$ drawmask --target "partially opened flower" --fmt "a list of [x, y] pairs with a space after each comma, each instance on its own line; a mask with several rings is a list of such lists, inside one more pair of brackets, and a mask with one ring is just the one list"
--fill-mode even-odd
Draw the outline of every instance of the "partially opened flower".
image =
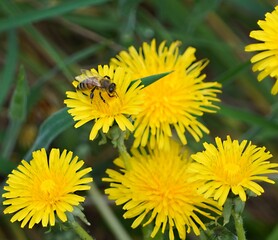
[[187, 48], [181, 55], [179, 49], [180, 42], [177, 41], [172, 43], [169, 48], [165, 46], [165, 42], [162, 42], [157, 49], [155, 39], [149, 44], [145, 42], [138, 52], [134, 47], [130, 47], [128, 52], [124, 51], [111, 60], [111, 64], [123, 67], [131, 74], [133, 79], [143, 78], [148, 76], [168, 72], [172, 72], [143, 89], [144, 93], [144, 103], [143, 110], [136, 116], [135, 125], [136, 130], [134, 134], [135, 138], [134, 147], [145, 146], [149, 140], [152, 149], [158, 144], [159, 148], [169, 147], [169, 140], [172, 135], [172, 127], [175, 131], [183, 144], [188, 143], [184, 132], [188, 132], [198, 141], [203, 136], [203, 132], [209, 133], [209, 130], [199, 121], [197, 117], [201, 116], [206, 112], [216, 112], [217, 106], [213, 103], [219, 101], [216, 95], [220, 92], [221, 85], [216, 82], [204, 82], [205, 74], [201, 74], [201, 72], [209, 62], [206, 60], [196, 61], [195, 53], [196, 49], [192, 47]]
[[191, 170], [196, 173], [196, 178], [204, 182], [203, 186], [199, 188], [199, 192], [203, 194], [206, 197], [212, 197], [219, 202], [220, 206], [224, 204], [229, 193], [232, 193], [239, 196], [242, 201], [246, 201], [246, 191], [249, 190], [258, 195], [260, 195], [265, 191], [257, 182], [263, 181], [270, 183], [275, 183], [268, 178], [267, 174], [277, 173], [278, 171], [273, 168], [278, 168], [278, 164], [266, 161], [273, 156], [263, 147], [258, 147], [245, 140], [240, 143], [236, 140], [231, 140], [230, 136], [227, 136], [227, 140], [222, 141], [219, 137], [215, 138], [216, 146], [212, 144], [204, 143], [205, 150], [191, 156], [196, 162], [192, 163]]
[[3, 190], [8, 191], [1, 196], [6, 199], [2, 204], [9, 205], [4, 211], [5, 214], [14, 214], [10, 222], [22, 221], [21, 227], [24, 227], [29, 221], [29, 228], [41, 222], [43, 227], [55, 225], [55, 221], [56, 215], [64, 223], [67, 219], [66, 213], [74, 210], [73, 206], [77, 206], [86, 199], [76, 194], [76, 191], [90, 190], [89, 183], [94, 180], [90, 177], [83, 177], [93, 169], [89, 168], [81, 169], [84, 163], [82, 160], [78, 160], [77, 156], [73, 157], [73, 153], [65, 150], [60, 154], [59, 149], [52, 149], [48, 158], [45, 148], [37, 151], [33, 152], [33, 158], [29, 163], [23, 160], [19, 166], [8, 175], [7, 185]]
[[259, 71], [258, 80], [261, 81], [268, 76], [276, 78], [276, 82], [272, 88], [271, 94], [278, 94], [278, 7], [277, 5], [272, 13], [266, 13], [265, 20], [259, 20], [258, 24], [262, 30], [255, 30], [250, 33], [250, 37], [251, 37], [261, 42], [255, 43], [246, 46], [245, 51], [260, 51], [256, 55], [251, 58], [251, 62], [253, 63], [252, 71]]
[[175, 142], [171, 141], [169, 150], [156, 148], [148, 153], [143, 149], [140, 151], [136, 149], [133, 150], [133, 156], [129, 158], [128, 167], [126, 167], [122, 158], [118, 158], [114, 162], [121, 169], [118, 171], [109, 169], [105, 172], [110, 176], [108, 178], [104, 178], [103, 181], [110, 182], [110, 188], [106, 189], [105, 192], [111, 200], [115, 200], [117, 205], [123, 205], [123, 209], [126, 211], [123, 216], [125, 218], [135, 218], [131, 228], [137, 228], [140, 224], [144, 226], [153, 222], [154, 227], [150, 237], [155, 237], [158, 231], [164, 233], [167, 228], [169, 231], [169, 239], [174, 240], [174, 229], [177, 229], [180, 239], [186, 239], [186, 232], [188, 233], [192, 230], [196, 235], [200, 235], [199, 227], [206, 229], [203, 217], [201, 221], [200, 216], [214, 219], [209, 213], [213, 213], [221, 214], [215, 201], [205, 198], [197, 192], [197, 188], [200, 187], [200, 183], [189, 181], [192, 176], [188, 171], [188, 167], [190, 162], [187, 152], [181, 152], [181, 146]]
[[[116, 68], [106, 65], [102, 66], [98, 66], [98, 70], [94, 69], [86, 71], [86, 76], [84, 73], [76, 78], [77, 80], [73, 82], [75, 89], [81, 83], [89, 77], [93, 77], [95, 76], [103, 78], [104, 77], [110, 79], [109, 81], [114, 84], [113, 89], [107, 89], [88, 85], [87, 90], [85, 85], [82, 90], [70, 91], [66, 92], [68, 98], [64, 101], [68, 108], [71, 108], [67, 111], [73, 116], [73, 119], [78, 122], [74, 125], [77, 128], [90, 121], [95, 120], [89, 138], [90, 140], [94, 140], [100, 128], [106, 134], [115, 121], [122, 131], [128, 130], [133, 131], [134, 127], [133, 123], [129, 119], [131, 115], [136, 115], [141, 109], [143, 99], [140, 93], [141, 86], [139, 81], [132, 82], [132, 76], [126, 72], [121, 68]], [[111, 90], [112, 94], [110, 94], [109, 90]]]

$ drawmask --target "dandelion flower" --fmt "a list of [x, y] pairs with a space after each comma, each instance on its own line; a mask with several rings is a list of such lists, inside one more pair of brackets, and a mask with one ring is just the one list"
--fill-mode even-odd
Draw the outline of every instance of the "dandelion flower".
[[[98, 72], [96, 69], [92, 69], [86, 72], [87, 75], [92, 76], [98, 75], [99, 76], [109, 76], [112, 82], [116, 84], [116, 92], [115, 96], [109, 96], [107, 92], [97, 89], [94, 92], [94, 97], [90, 98], [90, 89], [85, 91], [67, 91], [66, 93], [68, 98], [64, 101], [69, 109], [68, 112], [72, 115], [74, 120], [78, 122], [74, 125], [77, 128], [90, 121], [93, 120], [95, 121], [90, 134], [89, 139], [94, 140], [99, 130], [102, 129], [103, 133], [107, 133], [115, 121], [122, 131], [128, 130], [132, 131], [134, 130], [134, 126], [130, 120], [129, 117], [136, 114], [140, 111], [142, 103], [142, 97], [140, 93], [141, 86], [140, 86], [140, 81], [136, 81], [132, 84], [132, 80], [131, 75], [127, 73], [121, 68], [116, 68], [106, 65], [104, 66], [98, 66]], [[86, 76], [83, 74], [75, 78], [80, 81], [74, 81], [73, 84], [76, 88], [79, 83], [86, 79]], [[102, 91], [100, 96], [100, 91]]]
[[72, 159], [74, 153], [64, 150], [61, 155], [59, 149], [52, 149], [48, 159], [45, 148], [37, 151], [33, 152], [33, 158], [29, 163], [23, 160], [19, 166], [8, 175], [7, 186], [3, 187], [7, 192], [2, 195], [6, 200], [2, 204], [9, 205], [4, 211], [5, 214], [14, 214], [10, 222], [22, 221], [21, 227], [23, 227], [29, 222], [29, 229], [41, 221], [43, 227], [55, 225], [55, 213], [63, 223], [67, 220], [66, 212], [73, 212], [73, 207], [84, 201], [84, 197], [78, 195], [73, 192], [90, 189], [88, 183], [92, 182], [92, 178], [83, 176], [93, 170], [90, 168], [80, 169], [85, 162], [78, 160], [77, 156]]
[[196, 49], [192, 47], [187, 48], [182, 54], [179, 54], [179, 41], [173, 42], [169, 47], [165, 46], [165, 41], [161, 43], [156, 50], [156, 40], [153, 40], [150, 45], [145, 42], [138, 52], [133, 46], [129, 48], [128, 52], [122, 50], [117, 57], [111, 60], [111, 64], [125, 68], [131, 74], [133, 79], [137, 79], [153, 75], [167, 72], [171, 73], [144, 88], [144, 101], [143, 110], [136, 116], [135, 125], [136, 129], [134, 133], [135, 138], [134, 147], [145, 146], [149, 140], [152, 149], [158, 144], [159, 148], [169, 147], [169, 139], [172, 135], [172, 128], [174, 128], [179, 138], [183, 144], [187, 143], [185, 132], [189, 132], [194, 138], [198, 142], [203, 135], [202, 131], [209, 134], [209, 130], [196, 118], [207, 112], [213, 113], [218, 107], [212, 103], [220, 100], [215, 96], [220, 92], [221, 84], [214, 82], [204, 82], [206, 75], [200, 73], [208, 63], [207, 59], [195, 62], [196, 59], [195, 54]]
[[278, 93], [278, 6], [276, 6], [274, 12], [265, 14], [265, 20], [259, 20], [258, 24], [262, 30], [251, 31], [250, 37], [260, 41], [260, 43], [254, 43], [246, 46], [245, 51], [261, 51], [251, 58], [251, 62], [254, 64], [252, 69], [255, 73], [255, 71], [259, 71], [258, 77], [258, 81], [261, 81], [268, 76], [276, 78], [276, 82], [272, 88], [271, 93], [274, 95]]
[[262, 181], [270, 183], [275, 183], [264, 174], [277, 173], [278, 171], [273, 169], [274, 168], [278, 167], [278, 164], [266, 161], [273, 156], [266, 151], [265, 147], [258, 147], [245, 140], [240, 143], [236, 140], [231, 140], [230, 136], [227, 136], [227, 140], [222, 142], [219, 137], [215, 138], [216, 146], [212, 144], [204, 143], [205, 150], [191, 156], [196, 162], [192, 163], [191, 170], [196, 173], [196, 178], [205, 182], [198, 192], [205, 195], [205, 197], [212, 197], [219, 202], [220, 206], [224, 204], [229, 193], [232, 192], [234, 195], [238, 195], [242, 201], [246, 201], [246, 190], [250, 190], [256, 194], [259, 195], [265, 191], [257, 182]]
[[137, 228], [142, 222], [143, 226], [154, 222], [154, 227], [150, 237], [154, 237], [160, 229], [163, 234], [168, 227], [169, 231], [169, 239], [174, 240], [174, 228], [177, 229], [180, 239], [186, 239], [186, 232], [189, 233], [192, 229], [196, 236], [200, 234], [198, 226], [206, 230], [205, 223], [199, 217], [207, 217], [213, 220], [212, 212], [220, 214], [217, 203], [215, 201], [207, 199], [197, 193], [197, 189], [200, 185], [196, 182], [189, 181], [191, 176], [188, 172], [189, 160], [188, 154], [185, 152], [181, 154], [181, 150], [180, 145], [175, 142], [171, 141], [169, 150], [156, 148], [148, 153], [142, 148], [140, 152], [134, 148], [132, 152], [133, 156], [129, 158], [127, 169], [124, 165], [123, 159], [119, 158], [114, 161], [117, 166], [121, 168], [119, 171], [108, 169], [106, 172], [109, 177], [102, 180], [110, 183], [110, 188], [106, 189], [105, 192], [111, 200], [115, 200], [116, 205], [123, 205], [123, 209], [126, 211], [123, 216], [125, 218], [136, 218], [132, 224], [132, 228]]

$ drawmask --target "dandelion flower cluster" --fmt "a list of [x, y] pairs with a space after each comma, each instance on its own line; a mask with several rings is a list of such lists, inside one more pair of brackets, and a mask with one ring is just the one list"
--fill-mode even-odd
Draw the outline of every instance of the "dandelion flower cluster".
[[195, 53], [196, 49], [192, 47], [187, 48], [182, 54], [179, 54], [179, 48], [180, 42], [177, 41], [172, 43], [168, 49], [164, 40], [156, 50], [156, 40], [153, 40], [150, 45], [145, 42], [138, 52], [134, 47], [130, 47], [128, 51], [122, 51], [116, 57], [111, 60], [111, 64], [125, 68], [131, 74], [133, 79], [137, 79], [161, 73], [170, 72], [171, 73], [144, 88], [144, 101], [143, 110], [136, 116], [134, 137], [135, 137], [134, 147], [142, 146], [146, 146], [148, 141], [153, 149], [157, 144], [160, 149], [165, 148], [169, 148], [170, 137], [172, 137], [172, 128], [174, 128], [179, 138], [183, 144], [188, 143], [184, 132], [188, 132], [198, 141], [203, 136], [202, 132], [209, 133], [209, 131], [197, 118], [207, 112], [216, 112], [217, 106], [213, 103], [219, 101], [216, 94], [220, 92], [221, 85], [216, 82], [204, 82], [206, 75], [201, 73], [207, 64], [207, 60], [196, 61]]
[[181, 148], [178, 143], [171, 141], [169, 150], [156, 148], [147, 152], [143, 149], [133, 149], [133, 155], [128, 162], [129, 168], [125, 167], [123, 159], [119, 158], [115, 160], [115, 164], [120, 167], [119, 171], [107, 169], [108, 178], [104, 178], [103, 181], [110, 182], [110, 188], [106, 189], [105, 192], [111, 200], [115, 200], [116, 204], [120, 205], [124, 204], [123, 209], [127, 211], [123, 214], [124, 218], [136, 218], [132, 224], [132, 228], [136, 228], [146, 219], [143, 226], [154, 222], [154, 228], [150, 237], [154, 237], [161, 228], [163, 234], [168, 227], [169, 231], [169, 239], [174, 240], [174, 228], [177, 229], [180, 239], [186, 239], [186, 233], [192, 231], [197, 235], [201, 234], [197, 226], [206, 229], [205, 225], [199, 217], [207, 217], [213, 219], [209, 212], [220, 214], [217, 203], [211, 200], [205, 198], [197, 192], [197, 188], [201, 186], [199, 183], [190, 181], [191, 174], [188, 173], [188, 167], [190, 162], [187, 152], [181, 153]]
[[5, 214], [14, 214], [10, 222], [22, 221], [21, 227], [24, 227], [29, 221], [29, 229], [41, 221], [43, 227], [55, 225], [55, 213], [63, 223], [67, 220], [66, 212], [72, 212], [74, 207], [85, 200], [85, 198], [74, 193], [77, 191], [89, 190], [91, 186], [87, 185], [94, 180], [90, 177], [83, 177], [93, 169], [89, 168], [81, 169], [84, 163], [82, 160], [78, 160], [77, 156], [73, 158], [73, 153], [65, 150], [60, 154], [59, 149], [52, 149], [48, 159], [45, 148], [37, 151], [33, 152], [33, 158], [29, 163], [23, 160], [19, 166], [8, 175], [7, 186], [4, 187], [5, 192], [2, 196], [7, 199], [2, 204], [8, 205], [4, 211]]
[[248, 189], [258, 195], [264, 192], [264, 189], [256, 182], [262, 181], [274, 184], [274, 182], [264, 175], [278, 172], [278, 171], [272, 168], [278, 167], [278, 164], [266, 161], [273, 156], [266, 151], [265, 147], [258, 147], [245, 140], [240, 143], [236, 140], [231, 140], [230, 136], [227, 136], [227, 140], [222, 141], [219, 137], [215, 138], [216, 147], [212, 144], [204, 143], [205, 150], [191, 156], [196, 162], [192, 163], [191, 170], [196, 173], [196, 178], [205, 182], [202, 187], [199, 188], [199, 193], [204, 194], [205, 197], [212, 197], [219, 202], [220, 206], [224, 204], [230, 191], [235, 195], [238, 195], [242, 201], [246, 201], [246, 190]]
[[[68, 98], [64, 101], [69, 109], [68, 112], [72, 115], [74, 120], [78, 122], [74, 125], [77, 128], [90, 121], [94, 120], [95, 122], [92, 128], [89, 138], [91, 140], [95, 139], [100, 128], [106, 134], [115, 121], [122, 131], [128, 130], [133, 131], [134, 129], [133, 123], [130, 121], [129, 117], [136, 114], [141, 110], [141, 106], [143, 102], [142, 96], [139, 91], [142, 87], [139, 80], [132, 83], [131, 75], [126, 72], [121, 68], [115, 68], [112, 66], [105, 65], [103, 66], [98, 66], [98, 70], [94, 69], [87, 71], [87, 75], [90, 77], [97, 75], [103, 77], [108, 75], [116, 86], [116, 97], [110, 97], [106, 92], [101, 95], [97, 93], [99, 90], [95, 90], [93, 100], [90, 96], [90, 90], [82, 91], [67, 91], [66, 93]], [[77, 77], [78, 81], [74, 81], [72, 85], [76, 86], [88, 77], [83, 74]]]
[[272, 88], [271, 93], [275, 95], [278, 93], [278, 6], [276, 6], [274, 12], [265, 14], [265, 20], [259, 20], [258, 24], [261, 28], [261, 30], [255, 30], [250, 33], [250, 37], [251, 37], [261, 42], [259, 43], [254, 43], [246, 46], [245, 50], [248, 51], [261, 51], [251, 58], [251, 62], [253, 63], [253, 71], [259, 71], [258, 80], [261, 81], [268, 76], [276, 78], [276, 82]]

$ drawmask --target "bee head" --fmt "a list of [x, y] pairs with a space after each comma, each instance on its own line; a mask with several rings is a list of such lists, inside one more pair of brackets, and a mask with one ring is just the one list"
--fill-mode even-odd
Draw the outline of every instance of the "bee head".
[[116, 84], [115, 83], [112, 83], [109, 85], [108, 92], [111, 94], [114, 92], [116, 88]]

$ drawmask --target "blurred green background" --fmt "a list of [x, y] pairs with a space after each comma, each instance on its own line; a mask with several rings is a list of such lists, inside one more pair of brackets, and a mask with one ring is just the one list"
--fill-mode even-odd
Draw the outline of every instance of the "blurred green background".
[[[74, 129], [72, 119], [64, 109], [65, 90], [74, 90], [71, 84], [75, 76], [80, 74], [80, 68], [89, 68], [108, 63], [111, 57], [132, 45], [137, 48], [144, 42], [156, 38], [158, 43], [166, 39], [168, 43], [177, 39], [182, 42], [181, 51], [190, 46], [197, 48], [197, 59], [207, 58], [211, 61], [204, 71], [207, 75], [207, 81], [220, 81], [223, 85], [223, 92], [220, 96], [221, 100], [221, 110], [216, 114], [205, 114], [203, 121], [210, 130], [210, 135], [203, 138], [201, 143], [195, 143], [192, 137], [188, 136], [192, 151], [202, 150], [202, 142], [206, 141], [213, 142], [215, 135], [225, 139], [228, 134], [234, 139], [247, 139], [259, 146], [265, 146], [273, 155], [272, 161], [278, 162], [278, 110], [277, 97], [269, 93], [275, 80], [269, 78], [258, 84], [255, 74], [251, 70], [250, 58], [253, 54], [244, 52], [245, 45], [256, 41], [249, 38], [249, 32], [258, 28], [257, 21], [264, 18], [265, 13], [273, 11], [278, 2], [269, 0], [212, 0], [208, 1], [180, 0], [124, 0], [110, 1], [102, 0], [52, 1], [20, 0], [16, 1], [0, 0], [0, 114], [0, 166], [1, 188], [5, 183], [7, 175], [23, 159], [30, 160], [31, 152], [42, 147], [57, 147], [70, 150], [86, 161], [87, 166], [92, 166], [94, 180], [101, 190], [107, 186], [101, 182], [106, 169], [112, 166], [112, 161], [117, 155], [110, 142], [99, 146], [97, 140], [92, 142], [88, 140], [91, 125], [87, 124], [79, 129]], [[278, 190], [276, 185], [264, 186], [265, 192], [262, 196], [248, 200], [244, 216], [247, 238], [253, 240], [278, 240]], [[52, 229], [51, 233], [45, 234], [48, 229], [43, 229], [39, 226], [29, 229], [21, 229], [18, 223], [11, 224], [9, 220], [12, 216], [4, 216], [2, 205], [0, 211], [0, 240], [13, 239], [79, 239], [70, 231], [60, 231], [59, 227]], [[92, 226], [86, 228], [96, 239], [105, 240], [118, 239], [104, 219], [92, 200], [89, 197], [85, 204], [85, 213]], [[116, 207], [111, 203], [110, 205], [123, 227], [128, 233], [131, 239], [141, 239], [141, 229], [131, 230], [131, 220], [125, 221], [120, 217], [123, 213], [120, 207]], [[189, 234], [188, 239], [197, 239]]]

